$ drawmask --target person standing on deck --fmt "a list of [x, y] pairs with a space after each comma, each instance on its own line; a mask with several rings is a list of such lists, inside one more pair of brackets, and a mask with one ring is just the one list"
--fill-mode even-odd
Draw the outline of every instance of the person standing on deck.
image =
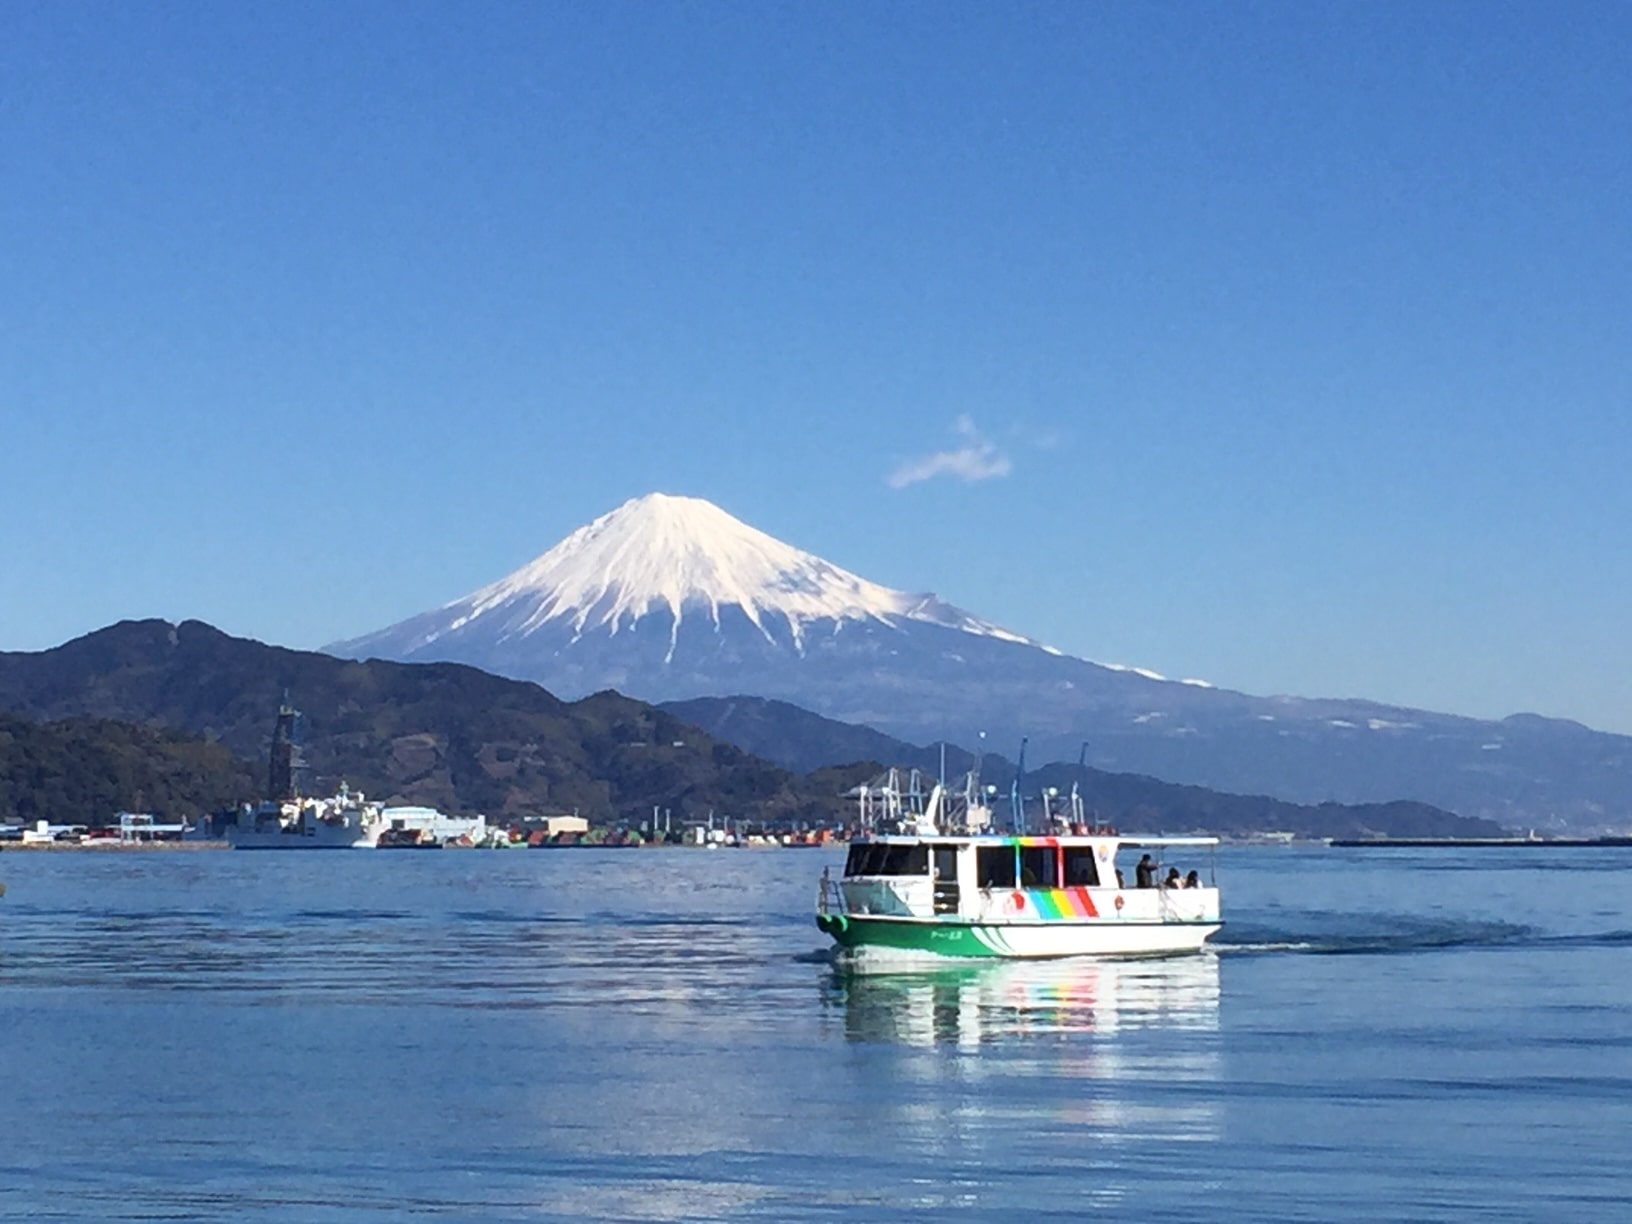
[[1136, 888], [1145, 889], [1154, 887], [1154, 877], [1155, 865], [1149, 854], [1145, 853], [1139, 861], [1136, 867]]

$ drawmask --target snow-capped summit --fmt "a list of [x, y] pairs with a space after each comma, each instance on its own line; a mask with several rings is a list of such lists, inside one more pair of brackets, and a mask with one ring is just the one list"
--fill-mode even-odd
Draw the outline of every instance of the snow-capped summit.
[[904, 593], [872, 582], [752, 528], [705, 499], [654, 493], [630, 501], [580, 528], [533, 561], [501, 579], [445, 606], [373, 635], [332, 648], [341, 654], [386, 653], [398, 658], [469, 658], [476, 643], [509, 643], [524, 652], [526, 640], [542, 634], [538, 644], [556, 648], [563, 629], [571, 645], [597, 632], [615, 636], [657, 616], [668, 633], [663, 663], [673, 663], [683, 630], [692, 621], [720, 635], [741, 617], [771, 645], [785, 645], [802, 655], [812, 634], [837, 632], [848, 622], [870, 622], [892, 629], [909, 620], [1023, 644], [1029, 640], [961, 611], [929, 595]]

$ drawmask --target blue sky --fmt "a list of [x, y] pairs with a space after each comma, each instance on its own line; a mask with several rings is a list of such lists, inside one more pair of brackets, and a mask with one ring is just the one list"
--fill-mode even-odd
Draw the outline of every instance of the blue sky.
[[201, 617], [231, 632], [305, 648], [377, 628], [498, 577], [625, 498], [654, 490], [702, 495], [762, 529], [890, 586], [927, 590], [1071, 652], [1257, 692], [1364, 697], [1490, 717], [1527, 709], [1632, 733], [1632, 139], [1632, 7], [1600, 4], [150, 5], [8, 5], [0, 57], [0, 649], [41, 649], [126, 616]]

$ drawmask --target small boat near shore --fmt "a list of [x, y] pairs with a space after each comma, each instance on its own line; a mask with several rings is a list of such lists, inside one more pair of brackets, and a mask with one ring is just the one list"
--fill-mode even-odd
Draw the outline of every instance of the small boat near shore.
[[225, 826], [224, 837], [234, 849], [274, 850], [301, 849], [343, 849], [369, 845], [379, 834], [380, 806], [369, 802], [361, 792], [354, 792], [342, 785], [341, 790], [331, 797], [297, 796], [245, 806], [238, 814], [237, 823]]
[[244, 806], [225, 830], [225, 840], [235, 849], [274, 850], [303, 849], [439, 848], [446, 843], [476, 844], [491, 836], [484, 816], [450, 816], [434, 808], [417, 805], [384, 806], [342, 783], [336, 795], [325, 798], [300, 794], [296, 781], [302, 765], [298, 744], [301, 713], [286, 702], [279, 709], [268, 764], [268, 798], [259, 804]]
[[374, 843], [375, 848], [383, 850], [389, 849], [438, 850], [443, 849], [443, 842], [439, 840], [427, 830], [402, 828], [392, 828], [381, 831]]
[[445, 843], [475, 844], [487, 838], [490, 832], [484, 816], [453, 816], [423, 805], [385, 806], [367, 801], [365, 795], [343, 787], [330, 798], [300, 797], [246, 807], [225, 831], [226, 841], [236, 849], [308, 849], [441, 848]]

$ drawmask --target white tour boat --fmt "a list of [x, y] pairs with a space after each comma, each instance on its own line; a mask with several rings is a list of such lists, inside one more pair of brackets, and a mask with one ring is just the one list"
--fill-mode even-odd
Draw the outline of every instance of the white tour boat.
[[1209, 862], [1205, 878], [1187, 862], [1163, 861], [1170, 852], [1210, 851], [1217, 838], [1126, 835], [1087, 826], [1073, 792], [1073, 819], [1050, 835], [984, 833], [990, 812], [976, 802], [967, 803], [961, 822], [950, 815], [944, 786], [935, 786], [921, 812], [899, 819], [900, 833], [868, 834], [852, 841], [841, 880], [824, 870], [815, 921], [857, 963], [935, 958], [1042, 958], [1080, 955], [1157, 956], [1198, 951], [1221, 926], [1220, 901]]

